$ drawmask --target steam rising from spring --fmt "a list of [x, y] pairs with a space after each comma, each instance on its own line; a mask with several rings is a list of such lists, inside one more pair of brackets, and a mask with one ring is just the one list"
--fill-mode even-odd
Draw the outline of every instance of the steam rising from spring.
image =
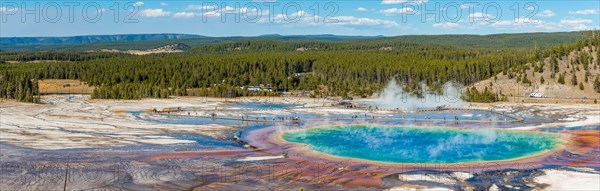
[[[397, 84], [396, 80], [391, 80], [386, 88], [382, 90], [372, 104], [382, 108], [392, 109], [397, 108], [403, 109], [426, 108], [430, 108], [439, 106], [456, 107], [462, 107], [463, 103], [461, 99], [461, 95], [460, 86], [450, 82], [445, 83], [442, 87], [443, 94], [436, 94], [432, 92], [426, 91], [421, 98], [408, 92], [405, 92], [401, 86]], [[427, 86], [422, 83], [421, 86], [423, 90], [427, 90]]]

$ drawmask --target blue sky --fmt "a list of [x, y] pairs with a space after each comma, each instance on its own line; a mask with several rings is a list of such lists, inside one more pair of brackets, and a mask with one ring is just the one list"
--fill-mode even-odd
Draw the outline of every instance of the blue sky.
[[362, 1], [356, 0], [337, 1], [317, 0], [288, 1], [282, 0], [196, 1], [165, 0], [139, 1], [113, 1], [109, 0], [95, 1], [1, 1], [0, 6], [0, 37], [25, 36], [62, 36], [108, 34], [157, 33], [181, 33], [214, 36], [253, 36], [265, 34], [299, 35], [309, 34], [364, 35], [384, 35], [388, 36], [418, 34], [480, 34], [569, 31], [592, 29], [600, 29], [600, 1], [588, 0], [556, 0], [534, 1], [507, 0], [493, 1], [377, 0]]

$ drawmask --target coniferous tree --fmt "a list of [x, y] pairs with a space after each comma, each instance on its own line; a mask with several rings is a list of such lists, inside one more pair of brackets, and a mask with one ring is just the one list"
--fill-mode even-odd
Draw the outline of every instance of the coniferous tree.
[[559, 77], [557, 82], [560, 84], [564, 84], [563, 85], [565, 84], [564, 74], [559, 74]]
[[598, 93], [600, 93], [600, 80], [598, 76], [597, 75], [594, 81], [594, 85], [592, 86], [594, 86], [594, 90]]

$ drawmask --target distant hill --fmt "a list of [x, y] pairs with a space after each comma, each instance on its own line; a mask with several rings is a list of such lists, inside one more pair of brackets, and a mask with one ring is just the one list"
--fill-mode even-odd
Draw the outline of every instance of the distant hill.
[[[197, 36], [193, 39], [193, 35], [189, 35], [190, 38], [175, 38], [155, 40], [110, 41], [110, 42], [83, 43], [75, 44], [30, 44], [8, 45], [1, 45], [0, 52], [29, 51], [83, 51], [107, 49], [130, 50], [145, 50], [172, 44], [183, 43], [192, 47], [198, 47], [213, 44], [218, 44], [245, 41], [265, 41], [263, 40], [290, 42], [334, 42], [351, 40], [377, 38], [376, 37], [366, 36], [347, 36], [325, 35], [291, 35], [287, 36], [281, 35], [269, 35], [250, 37], [235, 36], [229, 37], [213, 37]], [[149, 39], [142, 37], [133, 38], [137, 35], [132, 35], [131, 39]], [[37, 37], [22, 37], [25, 39], [35, 38]], [[4, 38], [0, 38], [0, 41], [4, 41]], [[49, 38], [58, 38], [60, 37], [47, 37]], [[72, 37], [64, 37], [68, 39]], [[48, 38], [46, 37], [39, 37], [42, 38]], [[19, 39], [20, 37], [14, 38]]]
[[473, 85], [481, 92], [486, 88], [494, 92], [500, 92], [505, 95], [511, 97], [511, 101], [520, 101], [534, 93], [538, 93], [539, 97], [555, 99], [586, 99], [600, 99], [600, 62], [600, 46], [597, 44], [600, 40], [597, 36], [595, 42], [588, 44], [584, 43], [570, 44], [553, 47], [542, 52], [537, 53], [535, 61], [521, 67], [511, 68], [494, 76]]
[[250, 37], [235, 36], [229, 37], [210, 37], [197, 35], [177, 34], [142, 34], [120, 35], [107, 35], [64, 37], [18, 37], [0, 38], [0, 51], [4, 52], [25, 51], [83, 51], [107, 49], [130, 50], [145, 50], [178, 43], [184, 43], [192, 48], [208, 45], [249, 41], [271, 41], [294, 42], [356, 42], [387, 41], [402, 42], [424, 44], [433, 44], [463, 48], [511, 49], [513, 48], [524, 49], [528, 49], [536, 47], [540, 48], [544, 48], [562, 44], [572, 43], [582, 36], [580, 32], [557, 32], [555, 33], [530, 33], [508, 34], [480, 35], [413, 35], [389, 37], [377, 36], [340, 36], [327, 34], [319, 35], [284, 35], [272, 34]]
[[204, 36], [197, 35], [181, 34], [124, 34], [122, 35], [97, 35], [83, 36], [61, 37], [6, 37], [0, 38], [0, 45], [3, 46], [34, 45], [60, 45], [83, 44], [105, 42], [121, 42], [144, 41], [166, 40], [171, 39], [188, 39], [203, 38]]
[[576, 41], [577, 39], [582, 37], [581, 32], [555, 32], [553, 33], [526, 33], [504, 34], [480, 35], [413, 35], [390, 37], [392, 39], [416, 43], [428, 43], [452, 46], [463, 48], [534, 48], [536, 45], [539, 48], [546, 48], [557, 45], [572, 43]]

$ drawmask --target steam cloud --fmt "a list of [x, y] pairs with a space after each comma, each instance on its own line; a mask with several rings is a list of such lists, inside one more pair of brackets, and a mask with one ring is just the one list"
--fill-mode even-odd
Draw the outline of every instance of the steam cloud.
[[[391, 109], [398, 108], [402, 109], [429, 108], [445, 105], [449, 107], [462, 107], [463, 103], [461, 99], [461, 91], [459, 86], [451, 82], [447, 82], [442, 86], [443, 94], [437, 94], [427, 91], [423, 95], [423, 97], [419, 97], [403, 90], [403, 89], [395, 80], [391, 80], [386, 88], [380, 92], [377, 98], [373, 100], [374, 104], [371, 104], [382, 108]], [[421, 84], [423, 90], [427, 90], [426, 84]]]

